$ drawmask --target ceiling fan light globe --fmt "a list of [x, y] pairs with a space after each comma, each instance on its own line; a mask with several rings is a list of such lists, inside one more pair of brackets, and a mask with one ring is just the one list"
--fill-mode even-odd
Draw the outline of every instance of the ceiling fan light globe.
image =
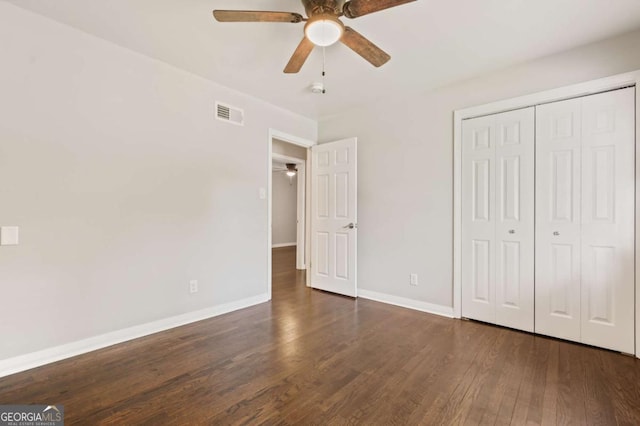
[[308, 22], [305, 28], [305, 36], [315, 45], [323, 47], [332, 45], [341, 39], [344, 29], [340, 22], [335, 19], [319, 19]]

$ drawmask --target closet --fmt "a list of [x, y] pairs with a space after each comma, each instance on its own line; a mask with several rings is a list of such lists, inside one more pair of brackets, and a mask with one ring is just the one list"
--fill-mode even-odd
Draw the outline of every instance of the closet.
[[635, 88], [626, 88], [492, 115], [464, 120], [462, 126], [461, 276], [463, 317], [630, 353], [634, 353], [634, 322]]

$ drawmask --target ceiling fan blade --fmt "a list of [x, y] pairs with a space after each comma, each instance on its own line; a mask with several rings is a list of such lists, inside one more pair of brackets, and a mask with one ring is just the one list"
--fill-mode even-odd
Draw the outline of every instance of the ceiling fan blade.
[[344, 33], [341, 39], [341, 42], [361, 56], [376, 67], [379, 67], [390, 60], [390, 56], [356, 31], [349, 27], [345, 27]]
[[288, 63], [284, 69], [284, 73], [295, 73], [299, 72], [315, 45], [305, 37], [304, 37], [297, 47]]
[[213, 15], [216, 20], [220, 22], [273, 22], [296, 23], [303, 21], [303, 16], [297, 13], [287, 12], [259, 11], [248, 11], [226, 10], [214, 10]]
[[344, 5], [343, 10], [344, 16], [351, 18], [355, 18], [372, 13], [411, 2], [415, 1], [417, 0], [351, 0]]

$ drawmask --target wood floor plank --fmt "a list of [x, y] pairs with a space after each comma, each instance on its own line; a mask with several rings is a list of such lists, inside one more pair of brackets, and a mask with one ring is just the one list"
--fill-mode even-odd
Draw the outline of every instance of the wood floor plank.
[[304, 271], [295, 271], [295, 248], [273, 250], [273, 301], [125, 343], [0, 379], [0, 404], [18, 403], [65, 404], [66, 424], [259, 425], [433, 425], [464, 424], [530, 425], [549, 424], [640, 425], [640, 360], [604, 350], [469, 321], [453, 320], [363, 299], [356, 300], [306, 288]]

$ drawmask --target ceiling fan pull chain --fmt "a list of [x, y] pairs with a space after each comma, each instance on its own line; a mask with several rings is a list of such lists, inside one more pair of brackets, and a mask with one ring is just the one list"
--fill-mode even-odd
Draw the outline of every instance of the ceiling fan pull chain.
[[325, 54], [325, 46], [323, 46], [322, 49], [323, 62], [322, 63], [322, 94], [324, 94], [326, 93], [325, 84], [325, 63], [326, 59]]

